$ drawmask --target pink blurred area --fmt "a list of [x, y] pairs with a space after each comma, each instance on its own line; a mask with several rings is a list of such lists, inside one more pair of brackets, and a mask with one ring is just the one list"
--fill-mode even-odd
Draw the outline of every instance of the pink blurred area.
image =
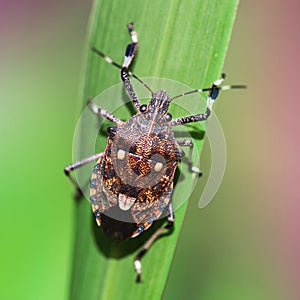
[[[300, 123], [299, 119], [300, 107], [300, 99], [298, 94], [299, 78], [300, 29], [300, 2], [295, 0], [286, 1], [242, 1], [241, 0], [225, 67], [233, 69], [235, 74], [239, 71], [239, 78], [248, 84], [247, 98], [238, 101], [248, 101], [252, 105], [242, 104], [237, 105], [242, 108], [239, 112], [241, 129], [244, 138], [236, 142], [236, 150], [240, 144], [248, 143], [248, 152], [243, 146], [239, 147], [245, 154], [236, 153], [239, 169], [245, 168], [243, 174], [248, 181], [247, 192], [258, 197], [251, 200], [257, 204], [256, 215], [253, 215], [253, 223], [261, 222], [258, 235], [262, 235], [262, 240], [272, 263], [270, 267], [279, 281], [288, 296], [292, 299], [299, 299], [300, 295], [299, 279], [300, 275], [300, 199], [299, 195], [300, 163]], [[254, 178], [255, 186], [251, 182], [250, 178]]]
[[72, 58], [73, 52], [76, 56], [83, 47], [78, 47], [78, 39], [82, 39], [82, 35], [87, 31], [88, 14], [91, 8], [91, 1], [28, 1], [1, 1], [0, 8], [1, 63], [5, 66], [9, 64], [25, 63], [32, 60], [33, 63], [46, 58], [53, 59], [50, 55], [60, 56], [57, 47], [60, 47], [60, 52], [65, 53], [68, 48], [69, 54]]

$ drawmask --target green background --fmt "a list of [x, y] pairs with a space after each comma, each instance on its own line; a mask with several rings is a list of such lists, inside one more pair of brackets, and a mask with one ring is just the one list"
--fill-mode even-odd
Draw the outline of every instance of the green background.
[[[299, 50], [299, 21], [295, 21], [299, 3], [289, 0], [281, 4], [268, 1], [262, 2], [256, 1], [241, 1], [224, 69], [230, 83], [246, 83], [250, 88], [244, 93], [227, 92], [222, 94], [222, 102], [218, 106], [216, 112], [224, 130], [228, 149], [227, 168], [223, 183], [214, 200], [204, 209], [198, 209], [198, 202], [190, 202], [164, 298], [169, 299], [188, 297], [192, 299], [299, 299], [299, 254], [300, 244], [298, 214], [300, 206], [297, 194], [299, 140], [298, 110], [299, 105], [294, 94], [298, 72], [295, 68]], [[1, 3], [0, 22], [1, 46], [0, 61], [1, 137], [1, 246], [0, 250], [1, 280], [0, 299], [66, 299], [68, 294], [75, 222], [71, 187], [63, 173], [63, 167], [72, 161], [72, 138], [81, 105], [79, 86], [83, 68], [86, 33], [91, 2], [69, 1], [38, 2], [33, 0], [20, 3]], [[203, 178], [198, 191], [203, 189], [210, 167], [208, 145], [202, 154]]]

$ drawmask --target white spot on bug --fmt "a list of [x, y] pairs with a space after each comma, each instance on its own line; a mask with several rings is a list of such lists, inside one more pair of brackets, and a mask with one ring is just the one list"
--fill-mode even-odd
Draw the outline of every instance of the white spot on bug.
[[141, 274], [142, 268], [141, 262], [139, 260], [135, 260], [134, 263], [137, 274]]
[[223, 76], [217, 80], [212, 84], [216, 85], [219, 85], [223, 82], [225, 77]]
[[122, 194], [120, 193], [118, 197], [119, 208], [122, 210], [129, 210], [134, 203], [136, 199], [137, 198], [126, 196], [128, 195]]
[[227, 85], [223, 86], [222, 85], [221, 90], [230, 90], [231, 88], [231, 86]]
[[160, 172], [163, 166], [163, 164], [159, 162], [157, 162], [154, 167], [154, 169], [156, 172]]
[[101, 219], [97, 219], [96, 217], [96, 222], [98, 226], [101, 226]]
[[201, 173], [199, 168], [194, 166], [191, 168], [191, 170], [192, 172], [200, 174]]
[[208, 97], [207, 100], [207, 106], [211, 111], [212, 109], [212, 107], [214, 103], [215, 99], [213, 99], [210, 97]]
[[136, 232], [136, 231], [132, 234], [131, 238], [134, 238], [140, 234], [140, 232]]
[[123, 160], [125, 157], [125, 151], [121, 149], [119, 149], [117, 153], [117, 158], [121, 160]]
[[98, 113], [98, 109], [96, 105], [92, 102], [91, 103], [90, 101], [89, 106], [96, 115]]
[[113, 62], [111, 58], [106, 56], [104, 57], [106, 58], [104, 58], [106, 62], [110, 63], [111, 64]]
[[134, 31], [132, 31], [131, 34], [131, 36], [133, 43], [138, 43], [137, 33]]
[[125, 55], [124, 60], [122, 67], [128, 68], [132, 60], [132, 56], [126, 56]]

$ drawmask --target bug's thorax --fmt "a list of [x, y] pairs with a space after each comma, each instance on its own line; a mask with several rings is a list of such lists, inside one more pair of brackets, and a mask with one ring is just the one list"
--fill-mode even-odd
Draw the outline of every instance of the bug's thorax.
[[153, 135], [157, 135], [165, 132], [168, 136], [171, 129], [168, 123], [167, 117], [170, 99], [166, 91], [160, 90], [154, 93], [153, 92], [151, 99], [148, 104], [146, 110], [142, 112], [140, 112], [133, 118], [135, 122], [135, 128], [139, 130], [145, 137], [145, 140], [143, 141], [144, 147], [147, 147], [148, 143], [147, 137], [151, 138]]

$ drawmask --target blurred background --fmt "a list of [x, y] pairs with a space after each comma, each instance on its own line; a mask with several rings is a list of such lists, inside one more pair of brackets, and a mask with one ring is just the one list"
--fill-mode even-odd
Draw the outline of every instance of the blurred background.
[[[299, 213], [300, 207], [298, 192], [300, 142], [299, 137], [297, 81], [300, 48], [299, 19], [300, 4], [296, 0], [278, 1], [245, 1], [241, 0], [224, 68], [228, 76], [227, 83], [246, 83], [249, 88], [243, 93], [228, 92], [222, 94], [222, 103], [216, 111], [226, 137], [228, 154], [227, 167], [223, 182], [214, 200], [205, 209], [198, 209], [197, 201], [190, 204], [163, 299], [181, 299], [189, 295], [189, 299], [299, 299], [300, 257]], [[83, 70], [84, 52], [89, 15], [93, 1], [44, 1], [28, 0], [16, 2], [0, 1], [0, 62], [1, 198], [0, 220], [1, 240], [0, 256], [1, 276], [0, 299], [67, 299], [68, 295], [74, 233], [74, 204], [71, 198], [73, 189], [63, 174], [63, 167], [72, 161], [72, 137], [81, 108], [80, 85]], [[207, 143], [202, 155], [203, 179], [195, 193], [200, 192], [204, 185], [210, 169], [210, 150]]]

